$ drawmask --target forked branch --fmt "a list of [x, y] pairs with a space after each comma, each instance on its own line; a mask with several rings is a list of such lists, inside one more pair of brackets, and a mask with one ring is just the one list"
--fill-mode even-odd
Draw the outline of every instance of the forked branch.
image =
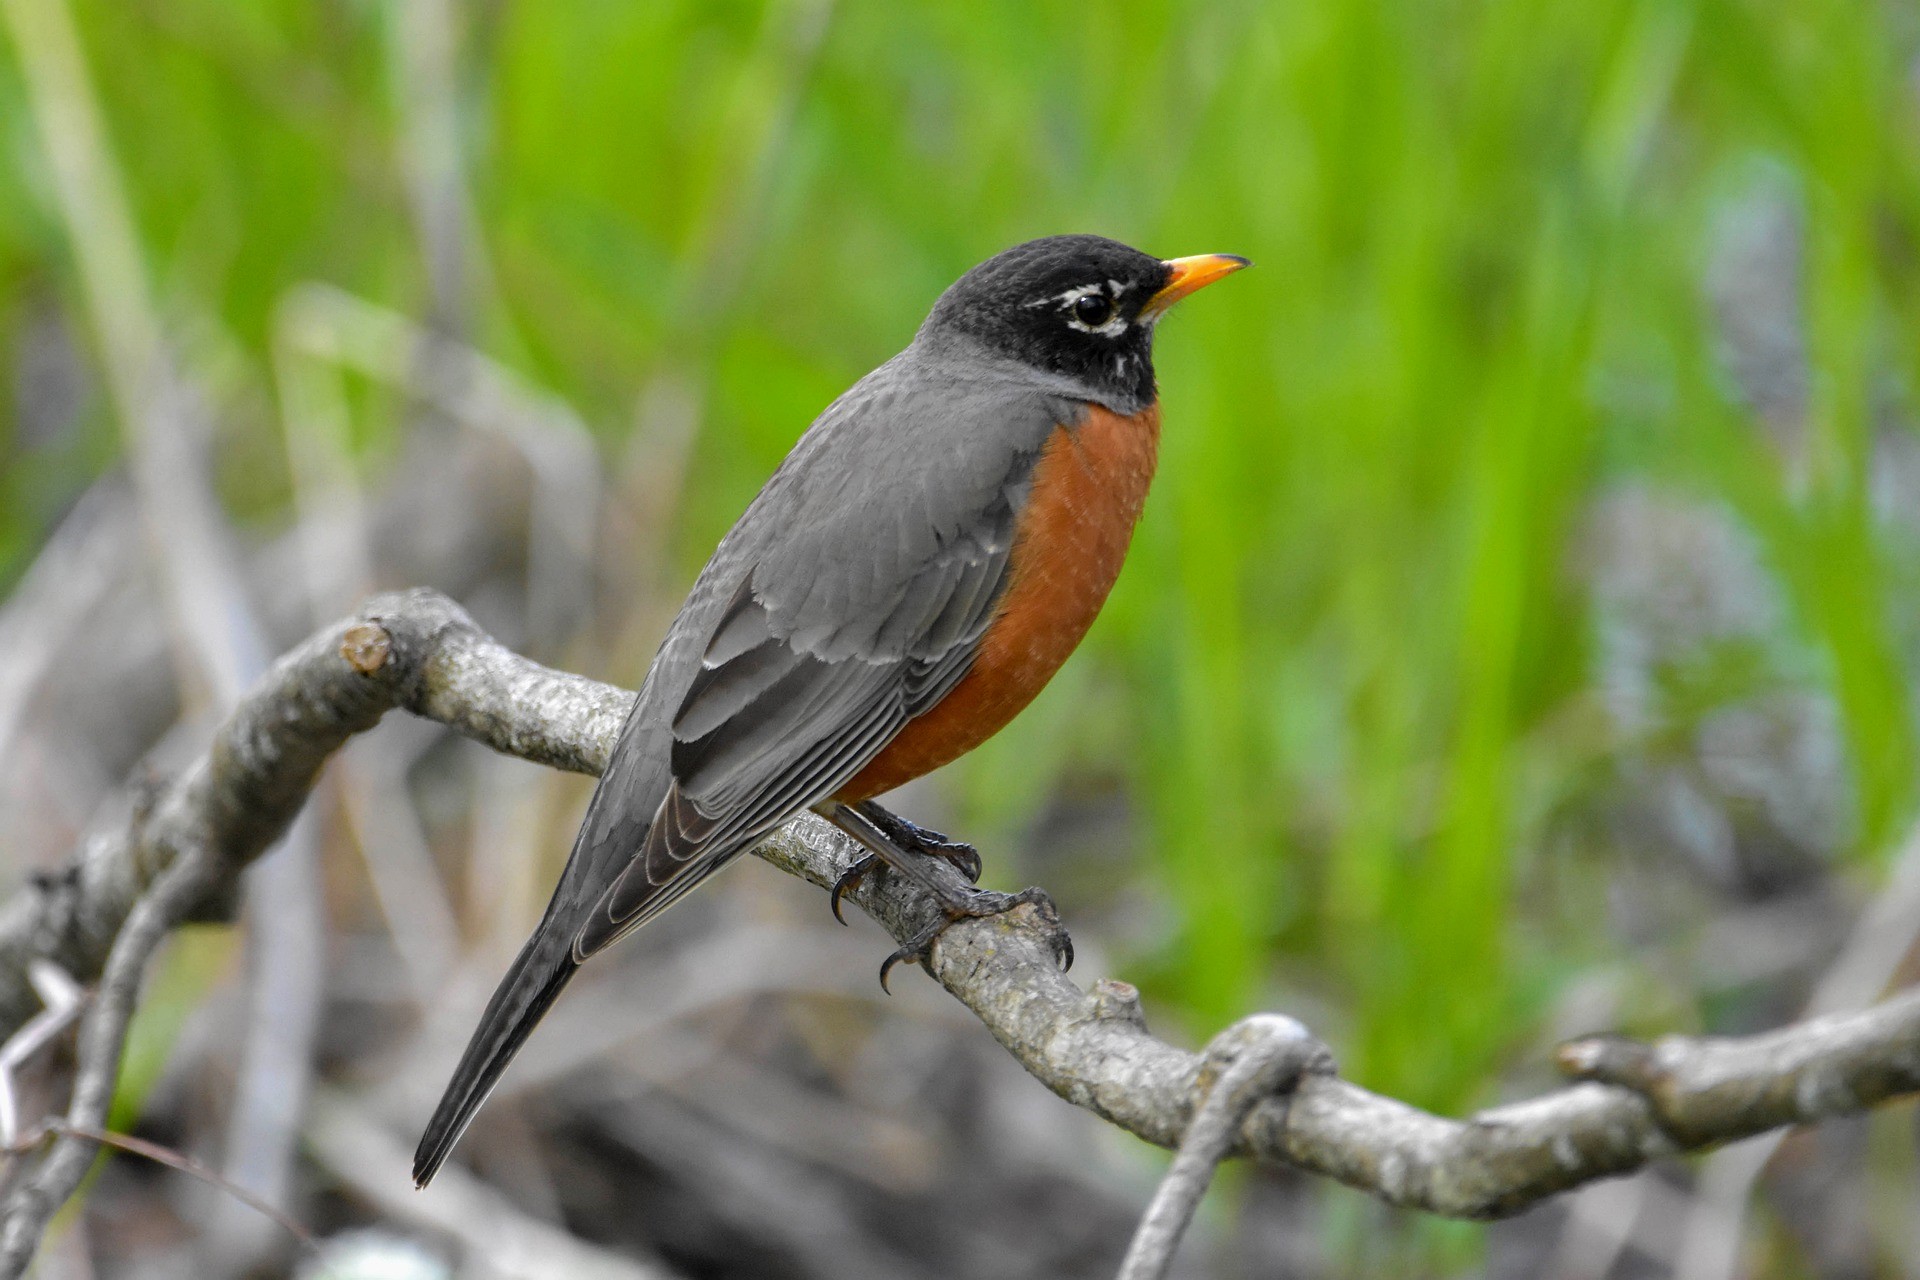
[[[384, 595], [284, 656], [247, 696], [194, 767], [150, 799], [123, 832], [86, 843], [59, 873], [42, 878], [0, 910], [0, 1041], [9, 1038], [38, 1011], [28, 966], [40, 958], [101, 987], [82, 1024], [80, 1068], [68, 1121], [75, 1130], [99, 1127], [144, 963], [166, 930], [189, 916], [219, 909], [241, 871], [287, 828], [329, 755], [396, 706], [442, 723], [497, 750], [558, 768], [595, 774], [603, 767], [632, 694], [535, 664], [498, 645], [453, 602], [430, 591]], [[1650, 1046], [1606, 1038], [1566, 1045], [1560, 1063], [1577, 1084], [1458, 1121], [1435, 1116], [1317, 1070], [1297, 1077], [1290, 1089], [1242, 1109], [1225, 1147], [1233, 1154], [1319, 1172], [1397, 1205], [1464, 1219], [1502, 1216], [1585, 1181], [1626, 1173], [1656, 1158], [1869, 1107], [1920, 1088], [1920, 991], [1909, 991], [1863, 1013], [1816, 1019], [1750, 1038], [1668, 1038]], [[1176, 1149], [1213, 1081], [1207, 1058], [1152, 1036], [1133, 988], [1104, 978], [1085, 991], [1057, 968], [1053, 923], [1029, 906], [1003, 916], [956, 924], [935, 948], [929, 969], [1029, 1071], [1057, 1094], [1152, 1143]], [[0, 1276], [23, 1271], [50, 1216], [79, 1186], [92, 1146], [67, 1138], [0, 1203]], [[794, 820], [757, 850], [767, 861], [822, 888], [832, 886], [859, 852], [845, 836], [808, 815]], [[848, 896], [900, 940], [914, 936], [935, 910], [929, 897], [900, 877], [871, 876]]]

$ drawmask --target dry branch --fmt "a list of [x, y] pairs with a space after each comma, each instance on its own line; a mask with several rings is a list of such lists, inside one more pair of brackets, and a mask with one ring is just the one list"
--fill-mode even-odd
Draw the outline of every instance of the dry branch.
[[[86, 981], [108, 973], [84, 1027], [72, 1123], [93, 1124], [81, 1105], [103, 1106], [140, 970], [160, 932], [189, 912], [230, 899], [234, 877], [289, 826], [328, 756], [395, 706], [441, 722], [500, 751], [558, 768], [594, 773], [603, 766], [631, 693], [536, 665], [498, 645], [445, 596], [418, 590], [372, 600], [359, 616], [320, 632], [277, 663], [220, 729], [204, 758], [147, 804], [125, 832], [89, 841], [60, 872], [42, 879], [0, 910], [0, 1039], [10, 1036], [37, 1011], [27, 966], [42, 957]], [[1531, 1100], [1451, 1121], [1317, 1072], [1250, 1109], [1233, 1133], [1231, 1152], [1325, 1174], [1394, 1204], [1467, 1219], [1500, 1216], [1583, 1182], [1631, 1171], [1651, 1160], [1784, 1126], [1857, 1111], [1920, 1088], [1920, 991], [1910, 991], [1862, 1013], [1820, 1018], [1750, 1038], [1668, 1038], [1650, 1046], [1603, 1038], [1564, 1048], [1561, 1065], [1582, 1082]], [[935, 949], [930, 970], [1031, 1073], [1062, 1097], [1160, 1146], [1177, 1147], [1209, 1079], [1206, 1058], [1151, 1036], [1132, 987], [1104, 979], [1085, 992], [1057, 969], [1055, 923], [1030, 906], [1002, 917], [957, 924]], [[3, 1207], [8, 1247], [0, 1274], [19, 1270], [51, 1211], [77, 1186], [86, 1158], [57, 1151]], [[805, 816], [764, 843], [759, 856], [823, 888], [834, 883], [858, 852], [842, 834]], [[901, 940], [912, 936], [934, 909], [926, 895], [897, 877], [873, 875], [848, 896]]]

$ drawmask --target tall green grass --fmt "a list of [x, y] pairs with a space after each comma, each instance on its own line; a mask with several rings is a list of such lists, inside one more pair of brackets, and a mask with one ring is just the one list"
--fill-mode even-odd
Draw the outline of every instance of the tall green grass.
[[[1123, 779], [1138, 815], [1131, 865], [1168, 904], [1167, 929], [1120, 960], [1197, 1037], [1253, 1007], [1307, 991], [1347, 1016], [1335, 1032], [1349, 1074], [1440, 1108], [1473, 1103], [1569, 964], [1609, 945], [1589, 918], [1518, 930], [1517, 894], [1546, 876], [1548, 817], [1608, 746], [1566, 726], [1586, 706], [1590, 624], [1573, 552], [1580, 516], [1597, 490], [1630, 479], [1728, 506], [1750, 525], [1790, 604], [1776, 679], [1828, 691], [1840, 707], [1859, 851], [1874, 853], [1911, 814], [1915, 765], [1911, 548], [1873, 514], [1867, 462], [1876, 403], [1913, 371], [1920, 280], [1920, 114], [1910, 73], [1920, 29], [1912, 8], [1837, 0], [1202, 3], [682, 3], [483, 6], [461, 34], [460, 105], [487, 269], [476, 284], [475, 340], [581, 407], [617, 454], [642, 385], [670, 373], [703, 395], [703, 427], [672, 555], [689, 572], [807, 422], [835, 392], [905, 342], [939, 289], [971, 263], [1018, 239], [1071, 229], [1104, 232], [1164, 254], [1230, 250], [1259, 265], [1182, 308], [1158, 342], [1167, 419], [1162, 472], [1127, 573], [1082, 658], [1029, 715], [951, 778], [965, 829], [1017, 833], [1067, 778]], [[383, 4], [82, 0], [80, 14], [159, 289], [236, 439], [274, 440], [266, 335], [283, 290], [318, 277], [406, 309], [425, 310], [428, 287], [396, 160], [395, 25]], [[1770, 447], [1716, 363], [1699, 283], [1719, 211], [1758, 167], [1784, 175], [1805, 218], [1812, 441], [1802, 469]], [[74, 292], [9, 61], [0, 58], [0, 340], [16, 333], [37, 297]], [[16, 568], [52, 506], [21, 497], [22, 477], [74, 474], [0, 435], [0, 550]], [[237, 480], [236, 501], [272, 509], [280, 479]]]

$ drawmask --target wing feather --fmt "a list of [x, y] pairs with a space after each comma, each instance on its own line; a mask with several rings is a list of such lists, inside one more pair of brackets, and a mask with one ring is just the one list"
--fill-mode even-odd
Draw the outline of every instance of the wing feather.
[[772, 630], [763, 620], [743, 621], [766, 611], [744, 583], [714, 636], [730, 640], [729, 649], [712, 646], [675, 719], [672, 758], [674, 779], [637, 856], [609, 889], [576, 938], [575, 953], [582, 960], [644, 923], [799, 810], [829, 796], [868, 763], [911, 717], [937, 702], [969, 669], [1005, 578], [1007, 553], [988, 541], [931, 564], [901, 594], [893, 610], [910, 621], [895, 627], [892, 613], [874, 633], [902, 649], [925, 648], [931, 626], [942, 624], [952, 635], [936, 658], [847, 658], [830, 663], [797, 651], [790, 640], [770, 639], [741, 650], [736, 638]]

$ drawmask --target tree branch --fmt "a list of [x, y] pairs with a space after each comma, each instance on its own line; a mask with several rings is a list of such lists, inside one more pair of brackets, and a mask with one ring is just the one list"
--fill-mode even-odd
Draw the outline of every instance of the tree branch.
[[[553, 767], [595, 774], [603, 767], [632, 694], [540, 666], [499, 646], [443, 595], [416, 590], [373, 599], [357, 617], [320, 632], [278, 662], [221, 727], [207, 753], [117, 834], [88, 841], [59, 873], [42, 877], [0, 910], [0, 1040], [12, 1035], [38, 1010], [27, 967], [41, 957], [84, 980], [107, 974], [86, 1017], [71, 1123], [90, 1126], [110, 1087], [140, 971], [166, 928], [230, 895], [234, 878], [287, 828], [329, 754], [397, 706], [437, 721], [498, 750]], [[1582, 1082], [1527, 1101], [1451, 1121], [1369, 1092], [1329, 1074], [1307, 1073], [1290, 1092], [1254, 1104], [1231, 1134], [1230, 1153], [1322, 1173], [1393, 1204], [1459, 1218], [1501, 1217], [1582, 1182], [1629, 1172], [1648, 1161], [1780, 1127], [1865, 1109], [1920, 1088], [1920, 989], [1861, 1013], [1820, 1018], [1742, 1039], [1669, 1037], [1649, 1046], [1605, 1037], [1564, 1047], [1560, 1065]], [[1157, 1145], [1177, 1148], [1212, 1077], [1205, 1058], [1150, 1035], [1134, 988], [1105, 978], [1083, 992], [1055, 964], [1057, 921], [1027, 905], [1003, 916], [955, 924], [935, 948], [929, 971], [1036, 1077], [1060, 1096]], [[794, 820], [757, 850], [769, 862], [822, 888], [832, 885], [860, 851], [810, 814]], [[54, 1154], [3, 1205], [7, 1244], [29, 1250], [86, 1163]], [[930, 897], [897, 876], [871, 875], [847, 896], [903, 941], [935, 912]]]

